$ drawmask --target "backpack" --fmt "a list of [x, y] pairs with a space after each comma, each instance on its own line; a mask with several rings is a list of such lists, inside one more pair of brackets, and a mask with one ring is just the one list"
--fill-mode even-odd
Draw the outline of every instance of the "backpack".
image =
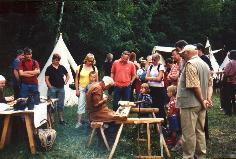
[[[77, 89], [75, 87], [75, 83], [71, 83], [73, 84], [69, 84], [69, 87], [73, 90]], [[80, 74], [83, 68], [83, 64], [81, 64], [79, 69], [78, 76], [79, 78], [80, 76]], [[95, 67], [96, 66], [92, 65], [93, 71], [95, 71]]]
[[43, 122], [45, 120], [46, 120], [49, 125], [50, 126], [46, 129], [42, 129], [44, 128], [37, 129], [37, 133], [36, 137], [38, 145], [42, 151], [47, 151], [51, 150], [54, 143], [57, 135], [56, 130], [52, 129], [50, 124], [49, 124], [48, 120], [45, 119], [42, 121], [41, 122]]
[[145, 82], [146, 81], [146, 77], [147, 71], [144, 69], [142, 69], [143, 71], [139, 78], [140, 78], [141, 82]]
[[[78, 75], [79, 78], [80, 76], [80, 72], [81, 72], [83, 68], [83, 64], [81, 64], [80, 67]], [[95, 71], [95, 67], [96, 66], [92, 65], [93, 71]]]
[[[160, 69], [159, 71], [161, 65], [163, 64], [158, 64], [157, 70], [159, 73]], [[153, 66], [152, 64], [149, 69], [150, 72]]]

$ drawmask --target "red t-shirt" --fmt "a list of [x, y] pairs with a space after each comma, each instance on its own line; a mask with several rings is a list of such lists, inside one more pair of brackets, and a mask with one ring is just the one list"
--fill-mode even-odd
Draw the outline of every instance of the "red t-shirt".
[[168, 117], [175, 116], [179, 116], [179, 110], [180, 109], [176, 108], [176, 98], [175, 97], [171, 97], [168, 105], [168, 110], [167, 115]]
[[[22, 59], [19, 63], [19, 67], [18, 65], [19, 70], [28, 71], [32, 71], [36, 69], [36, 68], [39, 69], [39, 65], [37, 61], [33, 62], [33, 60], [27, 60], [26, 60], [23, 65], [23, 61]], [[21, 82], [27, 84], [36, 84], [36, 85], [38, 84], [37, 75], [36, 75], [32, 77], [22, 77], [21, 75]]]
[[112, 66], [111, 73], [113, 73], [114, 77], [112, 78], [114, 78], [115, 86], [120, 87], [125, 87], [129, 86], [133, 76], [136, 74], [136, 70], [134, 65], [133, 62], [128, 61], [128, 63], [124, 64], [119, 61], [121, 60], [116, 60], [113, 64]]

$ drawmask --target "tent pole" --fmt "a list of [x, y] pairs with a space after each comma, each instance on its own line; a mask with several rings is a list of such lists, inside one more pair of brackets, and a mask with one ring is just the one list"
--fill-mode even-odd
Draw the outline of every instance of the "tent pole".
[[64, 11], [64, 6], [65, 2], [62, 0], [60, 13], [59, 22], [58, 20], [58, 25], [56, 33], [56, 37], [54, 45], [55, 46], [59, 38], [58, 33], [60, 33], [62, 20]]

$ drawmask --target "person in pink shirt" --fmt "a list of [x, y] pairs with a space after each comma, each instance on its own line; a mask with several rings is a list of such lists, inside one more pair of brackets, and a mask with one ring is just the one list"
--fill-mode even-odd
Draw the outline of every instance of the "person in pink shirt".
[[182, 58], [181, 58], [176, 49], [175, 48], [172, 52], [172, 58], [175, 63], [173, 64], [169, 73], [167, 76], [167, 80], [171, 83], [169, 84], [176, 85], [177, 85], [177, 82], [180, 75], [181, 70], [180, 70], [183, 64]]
[[227, 91], [224, 93], [228, 94], [225, 96], [225, 102], [228, 104], [225, 107], [225, 114], [231, 116], [233, 112], [234, 113], [236, 114], [236, 106], [235, 102], [236, 88], [236, 50], [231, 50], [229, 56], [230, 61], [226, 66], [223, 72], [224, 75], [223, 78], [225, 81], [226, 82], [225, 85]]
[[115, 83], [114, 86], [113, 105], [113, 109], [115, 112], [118, 108], [118, 101], [121, 100], [129, 101], [130, 99], [131, 90], [131, 86], [136, 77], [136, 70], [134, 65], [133, 62], [130, 62], [129, 59], [130, 52], [128, 51], [124, 51], [122, 54], [120, 59], [115, 61], [112, 66], [111, 73], [111, 79], [112, 77]]

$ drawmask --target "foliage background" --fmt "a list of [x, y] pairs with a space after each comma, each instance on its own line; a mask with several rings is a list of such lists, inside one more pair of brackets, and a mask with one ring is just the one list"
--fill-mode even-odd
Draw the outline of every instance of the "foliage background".
[[[151, 53], [153, 46], [157, 45], [166, 46], [173, 46], [176, 41], [180, 39], [184, 39], [191, 43], [205, 43], [207, 36], [211, 41], [213, 49], [225, 48], [225, 50], [233, 49], [236, 44], [236, 11], [236, 1], [232, 0], [118, 0], [96, 1], [65, 1], [64, 12], [61, 27], [61, 31], [64, 39], [72, 55], [77, 63], [81, 63], [84, 55], [90, 51], [94, 53], [100, 66], [107, 52], [111, 52], [115, 54], [115, 58], [119, 57], [122, 50], [135, 50], [139, 56], [146, 56]], [[57, 31], [60, 11], [62, 2], [59, 0], [49, 1], [37, 0], [26, 0], [22, 1], [10, 0], [1, 0], [0, 5], [0, 66], [2, 73], [8, 67], [15, 56], [15, 50], [28, 46], [33, 49], [33, 55], [40, 63], [43, 66], [54, 47], [56, 37], [60, 34]]]

